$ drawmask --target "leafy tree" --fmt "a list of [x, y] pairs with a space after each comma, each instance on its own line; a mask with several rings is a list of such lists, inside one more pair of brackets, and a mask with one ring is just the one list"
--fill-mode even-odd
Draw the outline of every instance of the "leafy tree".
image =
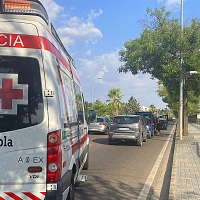
[[109, 109], [108, 111], [108, 106], [105, 104], [98, 100], [97, 99], [93, 106], [94, 110], [96, 111], [96, 115], [99, 116], [110, 116]]
[[107, 100], [108, 104], [109, 107], [112, 114], [112, 116], [116, 115], [120, 112], [119, 111], [122, 107], [122, 94], [119, 88], [113, 88], [109, 90], [108, 93], [109, 100]]
[[132, 95], [128, 101], [129, 102], [125, 104], [124, 109], [126, 114], [133, 114], [138, 111], [140, 111], [140, 105], [136, 99], [135, 99]]
[[92, 103], [85, 101], [85, 109], [86, 117], [90, 116], [89, 115], [89, 111], [92, 110]]
[[184, 76], [184, 107], [187, 112], [188, 103], [195, 103], [197, 98], [195, 98], [200, 96], [200, 90], [199, 77], [189, 76], [189, 71], [195, 70], [200, 72], [200, 55], [199, 51], [200, 37], [200, 22], [198, 19], [194, 18], [184, 24], [183, 32], [180, 26], [179, 20], [171, 17], [171, 12], [166, 12], [164, 6], [159, 9], [157, 7], [153, 10], [147, 7], [147, 15], [145, 20], [140, 20], [143, 30], [140, 37], [126, 42], [123, 49], [119, 51], [120, 59], [124, 64], [119, 68], [119, 72], [123, 72], [125, 73], [129, 71], [134, 75], [140, 72], [150, 74], [154, 80], [155, 78], [161, 81], [166, 90], [167, 94], [163, 100], [171, 107], [179, 101], [180, 87], [180, 81], [179, 77], [180, 71], [180, 55], [182, 55], [183, 63], [182, 68]]

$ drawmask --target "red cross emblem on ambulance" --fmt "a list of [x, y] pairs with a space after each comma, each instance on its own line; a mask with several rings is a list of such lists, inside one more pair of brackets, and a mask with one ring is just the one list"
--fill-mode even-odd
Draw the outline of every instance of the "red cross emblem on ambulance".
[[12, 74], [0, 73], [0, 114], [7, 114], [16, 115], [17, 113], [17, 105], [21, 104], [22, 105], [27, 105], [28, 103], [28, 85], [24, 84], [18, 84], [18, 74]]

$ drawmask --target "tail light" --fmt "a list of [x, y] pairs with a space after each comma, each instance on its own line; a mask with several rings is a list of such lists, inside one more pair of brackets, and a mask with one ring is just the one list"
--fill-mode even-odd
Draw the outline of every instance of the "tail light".
[[100, 122], [99, 125], [106, 125], [102, 122]]
[[111, 121], [110, 126], [113, 126], [117, 124], [118, 123], [112, 122]]
[[52, 132], [47, 135], [47, 183], [54, 183], [61, 179], [62, 160], [61, 143], [61, 132], [59, 129], [58, 131]]
[[132, 125], [136, 128], [140, 127], [139, 126], [139, 123], [133, 123]]

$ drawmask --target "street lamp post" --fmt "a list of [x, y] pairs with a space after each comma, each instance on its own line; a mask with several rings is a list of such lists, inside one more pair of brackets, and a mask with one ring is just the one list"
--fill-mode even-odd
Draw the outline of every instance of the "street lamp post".
[[94, 80], [98, 79], [102, 79], [99, 77], [98, 78], [94, 78], [92, 81], [91, 86], [91, 98], [92, 108], [93, 106], [93, 84]]
[[183, 66], [182, 49], [182, 45], [183, 29], [183, 0], [181, 0], [181, 36], [180, 53], [180, 91], [179, 108], [179, 140], [182, 140], [183, 124], [183, 81], [184, 83], [183, 78]]

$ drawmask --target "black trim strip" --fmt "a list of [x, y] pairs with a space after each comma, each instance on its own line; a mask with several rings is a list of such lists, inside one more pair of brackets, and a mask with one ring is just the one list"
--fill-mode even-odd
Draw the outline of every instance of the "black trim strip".
[[[72, 171], [70, 170], [69, 172], [68, 170], [65, 174], [57, 184], [58, 184], [58, 189], [54, 191], [53, 190], [51, 191], [47, 191], [46, 193], [45, 200], [61, 200], [63, 197], [62, 193], [70, 186], [71, 182]], [[64, 187], [64, 191], [63, 189]]]
[[64, 123], [64, 128], [70, 128], [74, 126], [77, 126], [78, 124], [78, 122], [74, 122], [70, 123]]

